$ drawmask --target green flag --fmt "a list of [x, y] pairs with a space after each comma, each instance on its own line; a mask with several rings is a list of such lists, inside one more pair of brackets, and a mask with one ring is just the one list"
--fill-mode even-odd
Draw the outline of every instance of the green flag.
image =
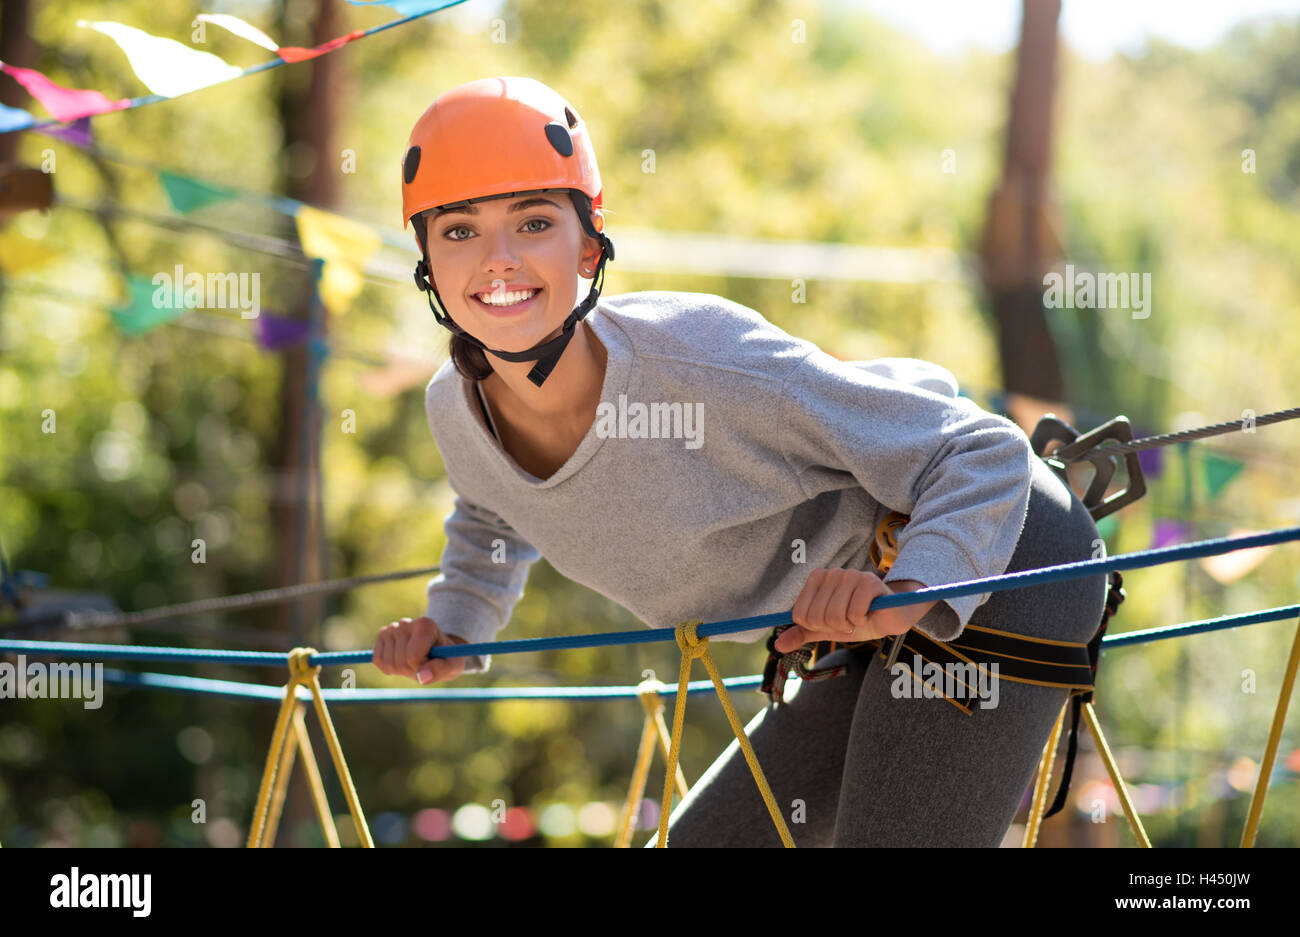
[[119, 329], [131, 336], [141, 335], [177, 317], [186, 311], [187, 307], [174, 305], [170, 289], [155, 286], [152, 280], [132, 274], [127, 274], [128, 301], [124, 304], [116, 307], [110, 312]]
[[1206, 449], [1203, 453], [1204, 473], [1210, 499], [1216, 498], [1221, 490], [1244, 468], [1244, 463], [1232, 458], [1218, 455]]
[[238, 194], [231, 190], [210, 185], [188, 177], [172, 173], [166, 170], [159, 170], [159, 179], [173, 207], [177, 212], [185, 214], [214, 203], [235, 198]]

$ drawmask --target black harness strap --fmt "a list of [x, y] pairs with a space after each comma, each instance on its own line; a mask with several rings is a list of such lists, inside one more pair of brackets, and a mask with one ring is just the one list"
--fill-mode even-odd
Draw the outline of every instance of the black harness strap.
[[[1102, 642], [1109, 619], [1125, 598], [1120, 571], [1110, 571], [1105, 609], [1094, 637], [1086, 643], [1040, 639], [968, 624], [956, 641], [938, 642], [914, 629], [903, 635], [838, 645], [887, 661], [896, 641], [913, 654], [911, 666], [900, 656], [895, 663], [935, 695], [947, 700], [967, 715], [972, 715], [979, 695], [979, 683], [995, 674], [999, 678], [1027, 684], [1070, 689], [1071, 725], [1066, 758], [1057, 794], [1044, 819], [1060, 811], [1065, 804], [1077, 752], [1078, 724], [1083, 704], [1092, 702]], [[847, 668], [843, 665], [819, 669], [810, 667], [824, 647], [835, 648], [829, 641], [782, 654], [774, 650], [775, 639], [792, 624], [776, 627], [767, 642], [768, 657], [760, 690], [776, 705], [781, 705], [789, 670], [795, 670], [803, 680], [817, 680], [840, 676]], [[936, 664], [943, 673], [964, 674], [978, 681], [973, 685], [960, 676], [936, 685], [914, 670], [917, 657], [927, 665]]]

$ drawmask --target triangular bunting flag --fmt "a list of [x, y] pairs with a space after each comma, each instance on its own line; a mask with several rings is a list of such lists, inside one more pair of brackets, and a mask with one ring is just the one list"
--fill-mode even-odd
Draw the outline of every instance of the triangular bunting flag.
[[277, 52], [286, 62], [295, 63], [314, 58], [324, 54], [362, 37], [367, 33], [363, 30], [355, 30], [349, 33], [312, 48], [292, 47], [278, 47]]
[[1203, 469], [1210, 499], [1216, 498], [1222, 489], [1245, 467], [1245, 463], [1230, 457], [1222, 456], [1206, 449], [1203, 453]]
[[12, 274], [43, 267], [61, 258], [63, 253], [52, 249], [40, 241], [33, 240], [13, 233], [0, 233], [0, 270], [7, 274]]
[[95, 30], [114, 40], [122, 50], [139, 80], [155, 94], [167, 97], [173, 97], [223, 82], [241, 75], [244, 70], [228, 64], [214, 54], [196, 50], [174, 40], [152, 35], [136, 28], [115, 22], [78, 20], [78, 25]]
[[1, 63], [0, 69], [16, 80], [58, 121], [67, 122], [82, 117], [123, 109], [130, 105], [130, 99], [109, 100], [98, 91], [66, 88], [55, 83], [37, 71]]
[[264, 311], [258, 318], [258, 341], [260, 346], [267, 350], [277, 350], [302, 341], [307, 335], [310, 329], [310, 323], [304, 319], [286, 317]]
[[131, 336], [141, 335], [179, 316], [188, 310], [185, 306], [178, 307], [171, 305], [172, 291], [166, 286], [155, 287], [151, 279], [128, 273], [127, 278], [128, 299], [126, 303], [113, 309], [111, 314], [115, 322], [122, 331]]
[[307, 206], [301, 206], [296, 215], [299, 237], [305, 255], [325, 261], [319, 289], [322, 300], [328, 309], [336, 314], [343, 312], [360, 291], [364, 283], [362, 269], [367, 261], [380, 248], [380, 238], [373, 230], [352, 220]]
[[[1139, 463], [1145, 478], [1154, 479], [1161, 477], [1163, 470], [1164, 455], [1161, 446], [1147, 449], [1139, 450], [1137, 454]], [[1137, 432], [1135, 438], [1141, 438], [1148, 434], [1144, 432]]]
[[159, 170], [159, 179], [174, 209], [183, 215], [211, 204], [237, 197], [237, 193], [231, 190], [225, 189], [165, 170]]
[[227, 14], [198, 14], [195, 20], [213, 23], [237, 35], [273, 52], [277, 51], [278, 45], [265, 33], [238, 17]]
[[1153, 540], [1150, 548], [1155, 549], [1184, 542], [1187, 538], [1188, 526], [1179, 520], [1170, 518], [1157, 518], [1154, 523]]
[[0, 132], [7, 132], [22, 129], [35, 123], [35, 118], [27, 111], [10, 107], [0, 104]]
[[89, 117], [83, 117], [66, 126], [51, 125], [41, 128], [38, 132], [67, 142], [79, 147], [86, 148], [94, 145], [93, 131]]

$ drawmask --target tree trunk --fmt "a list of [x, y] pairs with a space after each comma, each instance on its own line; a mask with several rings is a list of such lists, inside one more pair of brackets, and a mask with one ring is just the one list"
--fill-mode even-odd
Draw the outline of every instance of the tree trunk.
[[[279, 585], [318, 580], [326, 576], [321, 548], [322, 519], [317, 511], [321, 429], [320, 408], [307, 392], [311, 351], [307, 342], [291, 345], [283, 352], [284, 364], [279, 400], [281, 434], [271, 456], [275, 477], [293, 480], [279, 485], [270, 511], [278, 538], [276, 581]], [[341, 85], [343, 56], [335, 53], [284, 68], [278, 107], [284, 134], [282, 147], [289, 160], [283, 167], [281, 188], [289, 197], [321, 207], [332, 207], [337, 199], [339, 164], [334, 160], [336, 127], [335, 110]], [[309, 28], [306, 24], [304, 4], [286, 0], [281, 10], [279, 31], [285, 45], [315, 46], [345, 32], [337, 0], [321, 0]], [[307, 645], [319, 648], [324, 599], [316, 595], [276, 608], [274, 627], [289, 633], [295, 646]], [[300, 762], [296, 767], [284, 809], [281, 831], [288, 834], [299, 822], [315, 820]], [[322, 735], [313, 716], [308, 716], [307, 724], [326, 784], [331, 774]], [[307, 320], [312, 314], [311, 268], [304, 269], [302, 295], [293, 313]], [[324, 309], [318, 309], [319, 321], [324, 335]], [[270, 738], [271, 723], [268, 719], [262, 737]], [[296, 240], [296, 226], [287, 236]]]
[[1011, 95], [1003, 178], [991, 199], [982, 248], [984, 281], [998, 328], [1004, 387], [1012, 419], [1031, 433], [1039, 415], [1050, 410], [1071, 423], [1057, 348], [1043, 310], [1043, 277], [1061, 252], [1048, 180], [1051, 156], [1053, 98], [1055, 93], [1060, 0], [1023, 0], [1023, 15], [1015, 81]]

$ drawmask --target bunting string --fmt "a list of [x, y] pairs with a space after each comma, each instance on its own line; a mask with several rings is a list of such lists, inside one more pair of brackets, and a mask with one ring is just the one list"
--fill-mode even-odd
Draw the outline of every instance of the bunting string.
[[78, 26], [96, 31], [114, 41], [122, 51], [137, 79], [153, 93], [148, 95], [111, 100], [96, 90], [62, 87], [36, 71], [0, 62], [0, 70], [21, 84], [53, 118], [42, 121], [23, 109], [0, 106], [0, 134], [29, 130], [43, 131], [53, 126], [177, 98], [204, 89], [283, 66], [316, 58], [350, 43], [465, 2], [461, 0], [387, 0], [381, 3], [347, 0], [351, 5], [364, 7], [382, 5], [399, 12], [401, 18], [363, 30], [355, 30], [311, 48], [280, 46], [262, 31], [230, 14], [200, 14], [199, 21], [214, 24], [277, 54], [277, 58], [245, 69], [230, 65], [216, 55], [192, 48], [176, 40], [153, 35], [124, 23], [78, 20]]

